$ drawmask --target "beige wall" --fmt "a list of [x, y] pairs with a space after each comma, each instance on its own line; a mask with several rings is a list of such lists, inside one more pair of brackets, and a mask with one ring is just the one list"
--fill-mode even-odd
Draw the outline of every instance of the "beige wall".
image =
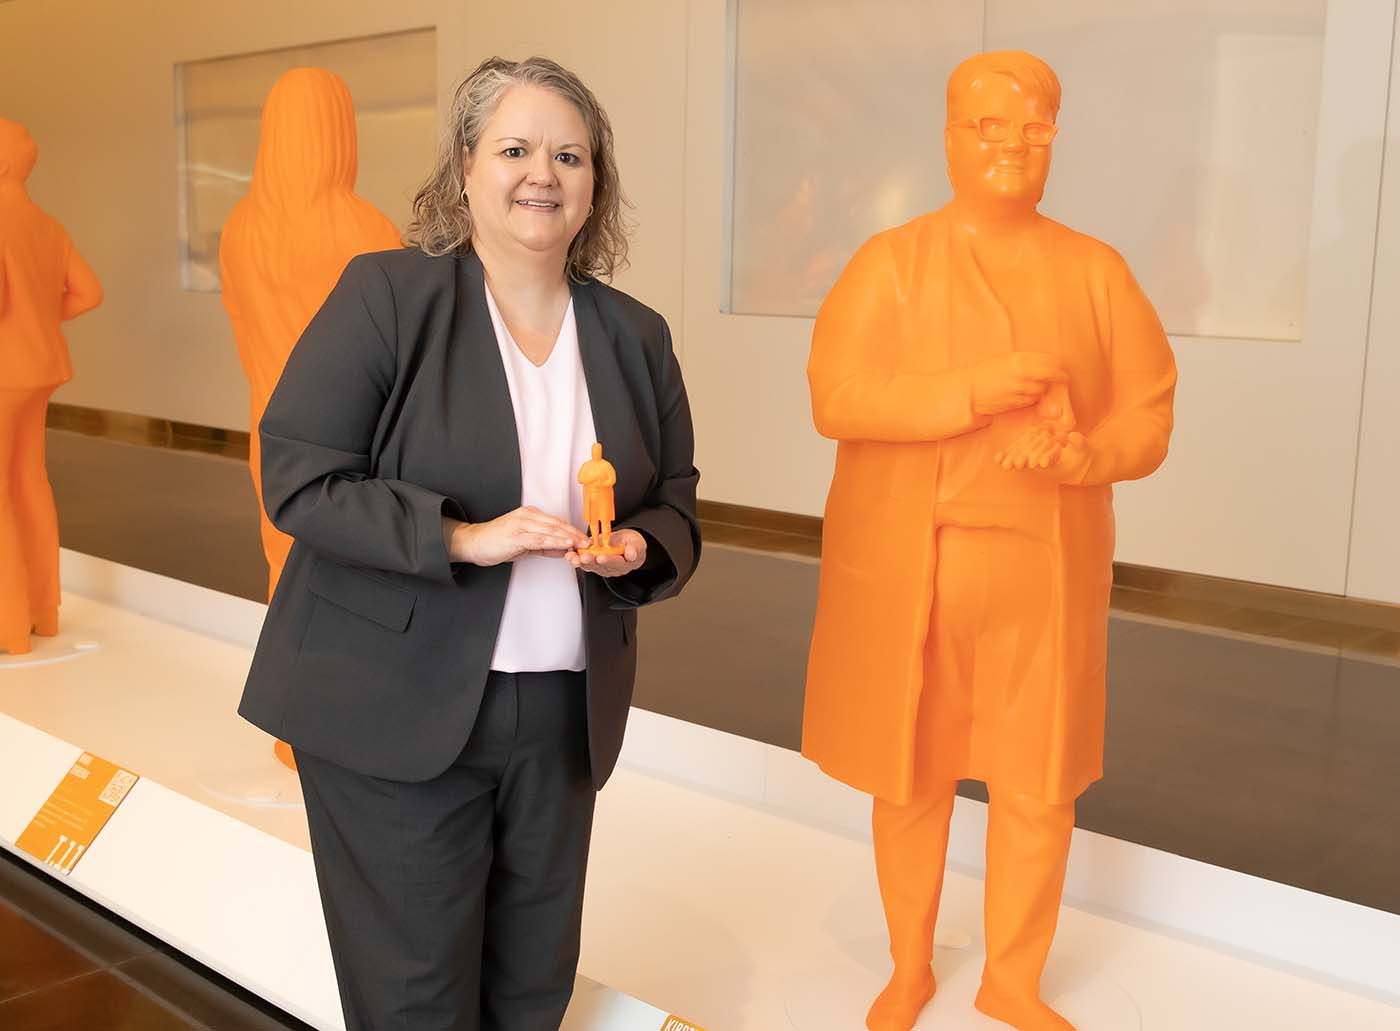
[[[246, 2], [233, 7], [156, 0], [140, 5], [93, 4], [74, 0], [18, 0], [0, 6], [0, 112], [27, 123], [42, 146], [33, 195], [66, 224], [103, 279], [109, 297], [103, 308], [70, 326], [78, 378], [58, 395], [59, 401], [246, 429], [246, 393], [219, 298], [178, 290], [173, 65], [182, 61], [424, 26], [436, 26], [441, 96], [484, 55], [546, 53], [578, 71], [606, 104], [615, 124], [625, 187], [636, 205], [633, 265], [617, 284], [663, 312], [675, 329], [695, 413], [703, 498], [799, 512], [821, 512], [834, 449], [811, 430], [804, 372], [811, 320], [727, 315], [720, 311], [726, 247], [728, 20], [725, 0], [609, 0], [589, 5], [541, 0], [526, 7], [492, 2]], [[1382, 231], [1376, 241], [1375, 189], [1379, 181], [1394, 5], [1332, 5], [1322, 133], [1313, 239], [1330, 257], [1309, 280], [1307, 340], [1289, 352], [1252, 347], [1217, 349], [1177, 340], [1183, 371], [1177, 447], [1161, 477], [1120, 490], [1120, 559], [1400, 602], [1400, 492], [1394, 472], [1400, 429], [1400, 306], [1385, 285], [1400, 274], [1400, 161], [1388, 161]], [[1377, 249], [1375, 318], [1368, 327], [1371, 255]], [[1349, 182], [1346, 211], [1336, 214], [1338, 182]]]
[[[1400, 288], [1400, 131], [1400, 74], [1391, 73], [1385, 163], [1382, 183], [1378, 241], [1373, 279], [1369, 343], [1367, 352], [1353, 523], [1346, 594], [1400, 603]], [[1396, 68], [1400, 71], [1400, 22], [1395, 31]]]
[[393, 3], [265, 2], [213, 5], [161, 0], [140, 4], [96, 4], [75, 0], [17, 0], [1, 7], [0, 113], [25, 123], [40, 145], [40, 162], [30, 181], [34, 198], [64, 223], [105, 284], [104, 307], [68, 326], [77, 377], [54, 397], [58, 401], [246, 430], [247, 393], [219, 295], [183, 292], [179, 287], [177, 146], [173, 89], [175, 65], [180, 62], [426, 26], [437, 27], [439, 79], [444, 101], [460, 77], [485, 56], [547, 53], [580, 70], [615, 119], [626, 188], [637, 208], [632, 268], [618, 283], [680, 323], [682, 299], [680, 264], [683, 125], [678, 117], [685, 91], [684, 3], [601, 3], [583, 20], [576, 4], [534, 2], [525, 18], [514, 4], [405, 0]]

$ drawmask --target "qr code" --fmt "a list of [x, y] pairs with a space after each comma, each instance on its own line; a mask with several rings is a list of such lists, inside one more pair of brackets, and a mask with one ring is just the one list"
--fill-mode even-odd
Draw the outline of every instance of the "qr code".
[[115, 808], [124, 798], [134, 784], [138, 779], [136, 775], [120, 769], [112, 778], [99, 797], [99, 801]]

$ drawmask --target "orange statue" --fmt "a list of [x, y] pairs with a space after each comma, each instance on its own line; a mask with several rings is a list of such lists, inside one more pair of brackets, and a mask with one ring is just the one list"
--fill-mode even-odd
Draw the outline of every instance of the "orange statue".
[[64, 229], [31, 200], [24, 185], [37, 160], [37, 146], [21, 124], [0, 118], [0, 649], [14, 655], [30, 651], [30, 631], [43, 636], [57, 635], [60, 598], [58, 519], [45, 467], [45, 425], [48, 399], [55, 389], [72, 378], [71, 362], [60, 324], [99, 305], [103, 296], [97, 277], [73, 245]]
[[[270, 90], [262, 112], [258, 152], [249, 193], [236, 206], [223, 230], [220, 249], [222, 293], [250, 390], [250, 470], [258, 500], [261, 536], [269, 571], [269, 600], [274, 592], [293, 542], [269, 521], [262, 502], [258, 425], [292, 348], [351, 260], [357, 254], [401, 247], [399, 230], [376, 208], [353, 192], [357, 173], [357, 136], [352, 98], [344, 81], [324, 69], [298, 68], [283, 74]], [[291, 750], [279, 740], [275, 752], [284, 764], [294, 768]]]
[[341, 275], [348, 261], [357, 254], [402, 246], [398, 230], [376, 207], [353, 193], [357, 172], [357, 138], [352, 99], [346, 84], [330, 71], [301, 67], [283, 74], [270, 90], [263, 109], [257, 157], [249, 194], [237, 204], [223, 230], [220, 251], [222, 294], [250, 391], [250, 471], [258, 498], [263, 547], [269, 567], [269, 599], [275, 588], [291, 546], [291, 539], [271, 525], [262, 506], [258, 425], [292, 348]]
[[1172, 353], [1155, 312], [1115, 250], [1037, 213], [1051, 161], [1061, 89], [1053, 70], [1030, 54], [998, 51], [969, 58], [949, 78], [945, 146], [954, 199], [945, 207], [875, 236], [857, 251], [818, 313], [808, 371], [816, 427], [840, 444], [826, 509], [818, 605], [808, 671], [802, 751], [831, 775], [872, 795], [876, 863], [895, 971], [866, 1018], [871, 1031], [909, 1031], [936, 986], [930, 963], [956, 781], [985, 780], [990, 794], [985, 913], [987, 958], [977, 1008], [1023, 1031], [1062, 1031], [1072, 1026], [1038, 998], [1040, 977], [1054, 933], [1078, 794], [1101, 776], [1108, 607], [1114, 542], [1111, 483], [1153, 473], [1167, 453], [1176, 373]]
[[614, 467], [602, 457], [602, 443], [595, 443], [591, 449], [592, 458], [583, 464], [578, 475], [578, 482], [583, 485], [583, 512], [592, 540], [590, 546], [580, 549], [580, 553], [595, 555], [623, 555], [625, 548], [611, 543], [612, 522], [615, 518], [614, 489], [616, 474]]

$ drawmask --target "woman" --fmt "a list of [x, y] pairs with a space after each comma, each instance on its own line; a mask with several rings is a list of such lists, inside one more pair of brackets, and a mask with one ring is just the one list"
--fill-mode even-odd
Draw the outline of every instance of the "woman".
[[[624, 261], [620, 192], [607, 116], [576, 76], [544, 58], [515, 63], [492, 58], [458, 88], [437, 166], [417, 197], [407, 250], [356, 257], [298, 343], [261, 423], [264, 495], [271, 520], [296, 540], [264, 626], [239, 712], [293, 745], [302, 779], [317, 870], [348, 1028], [554, 1030], [567, 1008], [577, 961], [583, 882], [595, 792], [608, 779], [620, 749], [634, 676], [636, 608], [678, 593], [699, 558], [692, 423], [668, 329], [661, 316], [597, 280]], [[581, 499], [574, 477], [597, 441], [617, 467], [618, 557], [582, 556]]]

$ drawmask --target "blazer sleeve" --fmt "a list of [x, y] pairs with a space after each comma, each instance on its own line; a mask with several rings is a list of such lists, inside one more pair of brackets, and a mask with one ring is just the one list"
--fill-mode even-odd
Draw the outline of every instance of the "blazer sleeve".
[[316, 551], [359, 566], [423, 577], [446, 584], [454, 582], [441, 517], [466, 518], [457, 501], [404, 480], [374, 477], [371, 456], [374, 437], [397, 374], [397, 336], [394, 298], [386, 273], [366, 256], [354, 258], [293, 349], [259, 426], [264, 502], [269, 518], [279, 529]]
[[835, 439], [894, 443], [938, 441], [989, 425], [991, 419], [974, 413], [971, 400], [971, 371], [967, 367], [933, 373], [902, 370], [897, 365], [901, 305], [910, 301], [900, 297], [893, 254], [887, 240], [877, 234], [857, 251], [820, 307], [815, 324], [808, 368], [814, 423], [820, 435]]
[[1087, 432], [1091, 458], [1081, 482], [1085, 485], [1105, 484], [1145, 477], [1157, 469], [1166, 456], [1173, 423], [1173, 405], [1177, 371], [1172, 351], [1158, 316], [1122, 258], [1114, 252], [1109, 261], [1107, 289], [1111, 329], [1110, 355], [1113, 399], [1108, 415]]
[[699, 472], [694, 465], [694, 434], [691, 410], [667, 323], [658, 315], [661, 346], [654, 381], [660, 437], [660, 458], [657, 483], [642, 506], [614, 525], [639, 531], [648, 539], [647, 564], [629, 575], [603, 579], [614, 598], [613, 609], [627, 609], [659, 601], [677, 595], [691, 576], [699, 560], [701, 545], [696, 499]]

